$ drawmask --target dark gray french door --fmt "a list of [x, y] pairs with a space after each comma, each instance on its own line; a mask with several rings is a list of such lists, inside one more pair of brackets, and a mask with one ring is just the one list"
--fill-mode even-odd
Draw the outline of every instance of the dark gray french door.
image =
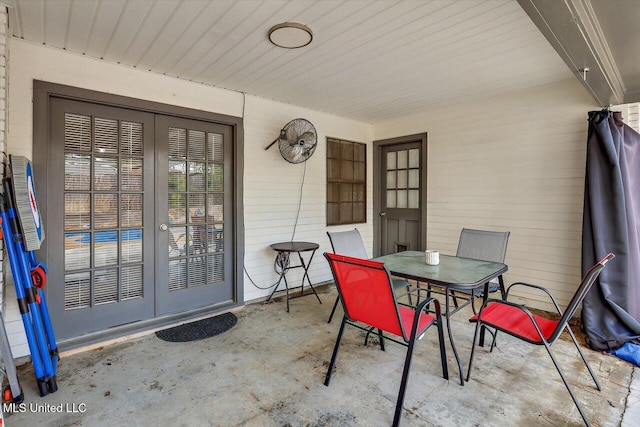
[[425, 228], [426, 224], [426, 175], [426, 135], [423, 136], [399, 138], [395, 140], [380, 141], [376, 142], [374, 149], [376, 153], [375, 169], [376, 195], [374, 206], [378, 212], [378, 217], [375, 222], [377, 234], [376, 238], [377, 254], [382, 255], [407, 250], [423, 250], [426, 240]]
[[59, 339], [70, 338], [156, 317], [168, 313], [176, 313], [229, 301], [234, 297], [231, 273], [233, 240], [225, 238], [233, 226], [231, 211], [232, 130], [230, 126], [175, 118], [136, 110], [52, 97], [50, 104], [47, 209], [47, 261], [49, 268], [48, 306]]
[[157, 286], [157, 308], [159, 314], [182, 311], [201, 306], [231, 301], [233, 297], [232, 274], [232, 240], [224, 237], [233, 235], [232, 194], [232, 130], [230, 126], [166, 116], [157, 116], [156, 173], [156, 221], [158, 233], [156, 276], [164, 279]]

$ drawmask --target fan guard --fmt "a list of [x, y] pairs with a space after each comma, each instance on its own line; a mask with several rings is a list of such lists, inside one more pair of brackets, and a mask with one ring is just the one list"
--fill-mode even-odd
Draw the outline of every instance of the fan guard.
[[317, 144], [317, 133], [313, 124], [308, 120], [301, 118], [297, 118], [286, 124], [281, 130], [279, 138], [272, 142], [265, 150], [267, 150], [277, 142], [282, 157], [288, 162], [294, 164], [298, 164], [307, 161], [315, 151]]

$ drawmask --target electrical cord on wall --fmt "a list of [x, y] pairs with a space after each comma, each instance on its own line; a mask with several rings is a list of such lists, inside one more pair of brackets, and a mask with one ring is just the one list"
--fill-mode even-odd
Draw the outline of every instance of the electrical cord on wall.
[[[294, 240], [300, 213], [303, 193], [303, 189], [306, 173], [306, 160], [304, 164], [302, 177], [300, 187], [298, 205], [294, 225], [290, 242]], [[274, 271], [279, 275], [281, 275], [283, 270], [289, 267], [289, 255], [284, 253], [279, 253], [274, 260]], [[258, 289], [263, 290], [268, 290], [278, 285], [280, 278], [272, 284], [265, 286], [257, 285], [248, 272], [244, 263], [243, 265], [243, 270], [252, 285]], [[246, 94], [242, 91], [243, 97], [242, 115], [243, 121], [243, 132], [244, 130], [245, 106], [246, 104]]]

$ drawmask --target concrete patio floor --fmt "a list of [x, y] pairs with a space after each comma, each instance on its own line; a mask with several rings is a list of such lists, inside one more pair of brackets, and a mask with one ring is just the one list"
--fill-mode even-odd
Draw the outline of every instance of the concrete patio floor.
[[[280, 298], [269, 304], [250, 304], [237, 313], [238, 323], [234, 328], [216, 337], [189, 343], [171, 343], [162, 341], [153, 334], [79, 353], [63, 356], [58, 369], [58, 392], [39, 398], [30, 363], [19, 368], [20, 381], [25, 393], [26, 412], [5, 414], [5, 425], [12, 426], [144, 426], [152, 425], [197, 426], [381, 426], [391, 425], [405, 352], [404, 347], [389, 342], [384, 353], [374, 341], [363, 347], [363, 332], [347, 327], [330, 387], [324, 387], [323, 382], [340, 322], [341, 309], [331, 325], [326, 322], [336, 294], [332, 287], [321, 290], [322, 306], [313, 296], [291, 300], [291, 313], [286, 313], [284, 301]], [[461, 387], [457, 379], [457, 370], [448, 342], [447, 351], [450, 381], [442, 379], [436, 333], [434, 328], [417, 344], [410, 374], [401, 425], [434, 426], [581, 426], [582, 420], [545, 350], [522, 343], [503, 334], [499, 337], [498, 346], [491, 354], [485, 348], [478, 350], [470, 382]], [[597, 391], [571, 342], [565, 336], [553, 347], [593, 426], [640, 426], [640, 374], [632, 365], [608, 354], [584, 350], [603, 387], [602, 393]], [[468, 362], [474, 327], [466, 321], [472, 311], [468, 308], [452, 317], [452, 328], [458, 349], [464, 362]], [[62, 404], [63, 413], [44, 412], [45, 406], [58, 407]], [[42, 412], [31, 412], [28, 405], [37, 405]]]

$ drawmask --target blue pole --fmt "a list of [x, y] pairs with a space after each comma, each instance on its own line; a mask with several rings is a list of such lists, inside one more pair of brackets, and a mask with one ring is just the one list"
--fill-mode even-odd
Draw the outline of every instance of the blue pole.
[[9, 259], [17, 297], [19, 309], [21, 314], [33, 365], [41, 396], [48, 394], [46, 383], [45, 370], [38, 346], [27, 300], [20, 272], [20, 266], [18, 262], [18, 255], [15, 248], [13, 238], [13, 233], [11, 229], [9, 217], [5, 209], [4, 203], [0, 203], [0, 216], [2, 219], [2, 229], [5, 245]]

